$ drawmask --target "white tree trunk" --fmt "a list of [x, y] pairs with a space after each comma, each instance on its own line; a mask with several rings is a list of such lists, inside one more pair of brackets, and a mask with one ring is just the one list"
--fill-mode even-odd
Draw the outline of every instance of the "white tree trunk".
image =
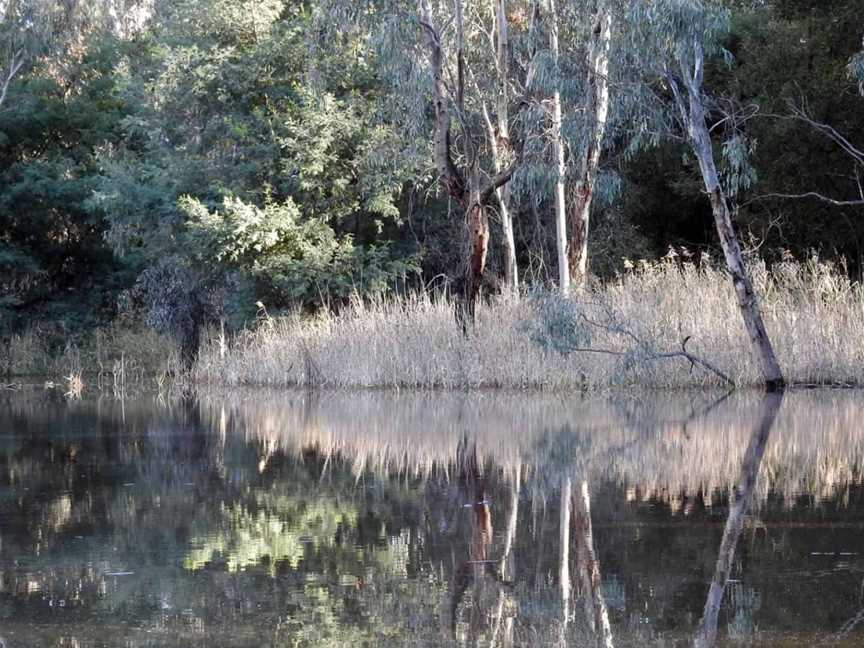
[[589, 56], [585, 109], [586, 118], [590, 120], [587, 146], [581, 154], [579, 175], [575, 188], [573, 204], [573, 212], [570, 223], [569, 264], [574, 287], [581, 292], [587, 280], [588, 260], [588, 237], [591, 206], [609, 110], [610, 95], [608, 82], [609, 54], [611, 42], [611, 12], [601, 5], [596, 16]]
[[503, 580], [508, 580], [512, 581], [515, 576], [515, 566], [512, 557], [512, 550], [515, 539], [518, 522], [518, 512], [519, 496], [521, 477], [521, 465], [517, 465], [512, 482], [510, 497], [510, 510], [506, 525], [506, 529], [504, 546], [502, 554], [499, 574]]
[[563, 481], [561, 491], [559, 532], [560, 530], [560, 549], [559, 582], [561, 591], [562, 607], [562, 626], [565, 631], [569, 621], [569, 606], [571, 591], [571, 581], [569, 564], [570, 560], [569, 554], [570, 546], [570, 526], [572, 499], [572, 486], [571, 479], [568, 475]]
[[580, 579], [582, 584], [583, 596], [586, 614], [590, 627], [594, 631], [598, 646], [602, 648], [614, 648], [613, 640], [608, 611], [603, 594], [599, 561], [597, 560], [593, 545], [593, 533], [591, 519], [590, 494], [587, 481], [583, 480], [580, 485], [579, 493], [575, 496], [576, 502], [574, 507], [576, 540], [578, 548], [577, 553], [577, 561]]
[[[562, 134], [562, 111], [560, 91], [556, 88], [552, 98], [552, 138], [557, 174], [555, 190], [556, 238], [556, 244], [559, 280], [559, 289], [565, 295], [569, 293], [570, 287], [570, 269], [568, 261], [567, 242], [567, 225], [565, 189], [566, 183], [566, 165], [565, 152]], [[557, 66], [559, 58], [558, 25], [559, 20], [555, 0], [549, 0], [550, 24], [549, 30], [550, 48], [554, 62]]]
[[724, 191], [721, 186], [713, 155], [713, 149], [707, 125], [701, 92], [704, 60], [701, 45], [697, 41], [694, 45], [695, 63], [692, 73], [682, 64], [681, 69], [688, 96], [686, 103], [678, 88], [677, 83], [670, 73], [667, 77], [689, 134], [692, 150], [698, 160], [703, 181], [710, 200], [716, 228], [735, 290], [740, 311], [753, 348], [760, 361], [764, 383], [768, 391], [780, 390], [784, 385], [784, 378], [762, 318], [761, 310], [745, 264]]
[[[497, 36], [497, 66], [500, 88], [497, 107], [498, 137], [494, 144], [493, 153], [495, 157], [494, 163], [496, 172], [500, 172], [506, 165], [500, 158], [499, 151], [512, 157], [510, 149], [508, 104], [509, 100], [508, 84], [509, 72], [509, 36], [506, 9], [506, 0], [497, 0], [495, 11], [495, 20]], [[518, 291], [518, 271], [515, 250], [515, 241], [513, 231], [512, 214], [510, 208], [510, 196], [509, 185], [503, 185], [495, 190], [499, 203], [503, 234], [505, 285], [512, 291]]]

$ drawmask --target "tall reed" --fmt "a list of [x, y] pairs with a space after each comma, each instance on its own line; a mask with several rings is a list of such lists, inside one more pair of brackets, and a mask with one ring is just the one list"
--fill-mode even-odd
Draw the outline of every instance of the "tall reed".
[[[581, 389], [626, 385], [674, 388], [720, 384], [718, 376], [696, 369], [683, 359], [652, 360], [632, 352], [635, 338], [657, 352], [678, 350], [689, 335], [687, 350], [711, 362], [741, 386], [761, 383], [727, 274], [703, 259], [699, 264], [671, 255], [661, 261], [636, 263], [614, 281], [593, 287], [564, 306], [593, 309], [614, 319], [616, 331], [568, 316], [565, 308], [557, 316], [538, 306], [543, 301], [529, 295], [493, 298], [478, 308], [476, 325], [465, 336], [455, 323], [453, 302], [445, 296], [420, 293], [396, 298], [356, 299], [337, 313], [325, 311], [313, 316], [266, 317], [226, 344], [220, 337], [206, 338], [194, 375], [197, 381], [210, 384], [283, 386], [312, 384], [334, 387], [530, 388]], [[769, 331], [788, 380], [799, 383], [864, 384], [864, 290], [839, 268], [813, 258], [801, 263], [788, 258], [768, 269], [761, 261], [750, 265]], [[538, 332], [558, 326], [590, 348], [612, 351], [621, 355], [581, 351], [564, 353], [538, 339]]]

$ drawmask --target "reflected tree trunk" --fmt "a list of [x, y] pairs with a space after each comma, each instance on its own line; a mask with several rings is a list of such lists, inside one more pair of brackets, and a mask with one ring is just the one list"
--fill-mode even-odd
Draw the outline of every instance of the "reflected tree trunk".
[[515, 576], [515, 560], [512, 559], [513, 547], [518, 521], [518, 510], [521, 475], [521, 465], [517, 465], [511, 485], [509, 514], [506, 525], [506, 530], [502, 555], [499, 571], [500, 577], [504, 580], [512, 581]]
[[742, 464], [737, 489], [730, 504], [728, 517], [724, 530], [714, 574], [706, 600], [702, 618], [699, 624], [693, 644], [697, 648], [706, 648], [713, 645], [716, 639], [718, 618], [730, 572], [732, 568], [737, 544], [741, 533], [768, 439], [784, 396], [782, 392], [766, 393], [761, 403], [759, 420], [749, 442]]
[[614, 648], [613, 640], [607, 607], [603, 595], [600, 568], [593, 545], [593, 534], [591, 518], [590, 494], [587, 480], [582, 480], [578, 493], [574, 496], [575, 538], [577, 545], [577, 563], [586, 615], [590, 628], [595, 634], [597, 647], [605, 648]]
[[572, 484], [571, 479], [568, 475], [562, 483], [560, 506], [560, 550], [559, 581], [561, 593], [562, 613], [562, 633], [566, 631], [569, 621], [569, 605], [572, 588], [569, 563], [570, 559], [569, 553], [570, 549], [570, 528], [572, 497]]
[[[473, 587], [473, 595], [468, 612], [468, 628], [472, 641], [481, 636], [487, 627], [494, 632], [504, 610], [503, 591], [490, 590], [489, 585], [499, 586], [490, 556], [493, 534], [492, 515], [485, 482], [477, 462], [476, 445], [472, 444], [470, 451], [464, 442], [459, 448], [457, 460], [460, 470], [460, 481], [467, 501], [462, 507], [471, 509], [470, 536], [468, 547], [468, 559], [462, 562], [456, 570], [451, 605], [451, 633], [456, 636], [459, 611], [469, 587]], [[490, 610], [491, 594], [497, 602], [494, 610]]]

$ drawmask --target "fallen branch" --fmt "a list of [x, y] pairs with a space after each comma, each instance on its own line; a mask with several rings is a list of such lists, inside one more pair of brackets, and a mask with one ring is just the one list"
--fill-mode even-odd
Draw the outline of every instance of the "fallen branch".
[[633, 358], [634, 355], [643, 360], [650, 361], [677, 358], [682, 358], [690, 362], [691, 366], [691, 372], [694, 366], [699, 366], [720, 378], [731, 387], [735, 388], [735, 382], [726, 374], [706, 360], [687, 351], [685, 346], [692, 336], [687, 336], [682, 342], [682, 350], [669, 352], [651, 352], [635, 353], [631, 351], [618, 351], [607, 349], [583, 347], [576, 347], [569, 350], [571, 352], [594, 353]]
[[[572, 351], [601, 353], [631, 358], [635, 356], [643, 360], [652, 361], [665, 359], [682, 358], [689, 362], [691, 372], [696, 365], [712, 373], [734, 388], [736, 383], [727, 375], [708, 361], [687, 351], [686, 347], [692, 336], [688, 335], [681, 341], [681, 350], [660, 352], [652, 350], [649, 345], [632, 332], [619, 324], [603, 324], [589, 319], [584, 313], [579, 312], [581, 319], [589, 325], [606, 330], [608, 332], [618, 334], [629, 338], [637, 344], [640, 350], [639, 352], [627, 351], [615, 351], [606, 349], [574, 348]], [[607, 315], [611, 320], [612, 314], [606, 306]]]

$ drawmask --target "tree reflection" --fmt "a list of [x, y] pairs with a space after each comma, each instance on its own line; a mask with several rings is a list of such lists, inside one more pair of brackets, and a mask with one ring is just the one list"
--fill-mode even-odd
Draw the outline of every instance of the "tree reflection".
[[[152, 403], [46, 403], [0, 408], [0, 424], [17, 431], [0, 438], [0, 627], [13, 648], [28, 631], [33, 644], [55, 646], [61, 634], [93, 648], [111, 620], [122, 626], [117, 641], [134, 648], [157, 646], [434, 645], [578, 645], [625, 646], [675, 643], [692, 636], [701, 615], [697, 646], [713, 643], [724, 599], [736, 609], [727, 627], [730, 639], [752, 636], [758, 611], [760, 633], [784, 623], [800, 633], [840, 625], [826, 613], [809, 609], [808, 589], [782, 581], [778, 565], [797, 564], [803, 581], [813, 550], [847, 550], [859, 529], [847, 517], [864, 513], [864, 490], [854, 480], [864, 462], [864, 442], [856, 427], [864, 408], [845, 394], [829, 393], [821, 406], [811, 394], [793, 394], [783, 404], [776, 394], [759, 403], [746, 393], [707, 406], [632, 399], [620, 406], [601, 400], [566, 406], [544, 396], [521, 406], [493, 394], [484, 405], [452, 395], [395, 398], [391, 395], [309, 396], [292, 394], [247, 401], [203, 397], [154, 409]], [[744, 519], [755, 497], [768, 530], [753, 536], [748, 582], [726, 587]], [[845, 555], [842, 563], [819, 566], [820, 587], [835, 587], [840, 601], [855, 601], [860, 580], [847, 588], [848, 573], [864, 569], [862, 559]], [[790, 481], [807, 484], [810, 499], [789, 503]], [[698, 569], [717, 565], [704, 610], [706, 580]], [[808, 610], [778, 620], [777, 609]], [[830, 535], [807, 531], [838, 523]], [[789, 409], [811, 425], [809, 437]], [[856, 619], [857, 605], [836, 614]], [[751, 419], [758, 403], [760, 420], [754, 431]], [[717, 535], [726, 522], [718, 560]], [[728, 520], [724, 506], [731, 490]]]
[[719, 612], [733, 563], [736, 547], [743, 528], [746, 513], [751, 503], [754, 487], [756, 483], [768, 439], [783, 400], [783, 392], [765, 393], [760, 406], [759, 419], [750, 439], [742, 462], [738, 484], [734, 497], [730, 494], [729, 511], [719, 551], [713, 578], [710, 585], [703, 613], [693, 643], [696, 648], [706, 648], [714, 643], [716, 639]]

